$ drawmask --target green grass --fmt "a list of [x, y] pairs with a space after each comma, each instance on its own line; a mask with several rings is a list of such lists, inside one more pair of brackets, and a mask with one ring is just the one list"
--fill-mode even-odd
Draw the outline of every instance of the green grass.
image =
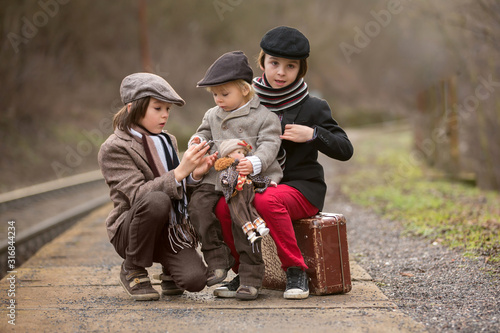
[[374, 133], [366, 135], [355, 141], [355, 155], [342, 185], [342, 192], [348, 195], [352, 201], [360, 205], [372, 208], [384, 217], [402, 222], [406, 234], [421, 236], [432, 242], [437, 242], [449, 247], [463, 250], [465, 255], [475, 257], [484, 256], [495, 271], [500, 271], [500, 194], [496, 192], [487, 192], [463, 183], [450, 181], [425, 165], [412, 150], [412, 138], [409, 131], [386, 134]]

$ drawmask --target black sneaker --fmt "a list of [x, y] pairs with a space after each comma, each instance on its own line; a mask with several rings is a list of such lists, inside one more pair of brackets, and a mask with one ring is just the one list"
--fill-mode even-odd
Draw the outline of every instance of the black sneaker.
[[283, 295], [285, 299], [304, 299], [309, 296], [308, 279], [307, 273], [298, 267], [288, 267], [286, 274], [287, 280], [286, 289]]
[[219, 287], [214, 290], [214, 296], [224, 298], [232, 298], [236, 297], [236, 292], [240, 286], [240, 282], [239, 275], [238, 275], [234, 278], [230, 281], [231, 282], [226, 283]]

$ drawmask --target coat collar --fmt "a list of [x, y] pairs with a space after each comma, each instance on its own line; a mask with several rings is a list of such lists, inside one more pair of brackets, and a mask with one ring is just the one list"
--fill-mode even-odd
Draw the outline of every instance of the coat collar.
[[133, 135], [131, 135], [124, 131], [119, 129], [116, 129], [114, 133], [117, 137], [121, 139], [130, 143], [130, 148], [136, 152], [138, 154], [147, 162], [147, 158], [142, 142], [140, 138]]

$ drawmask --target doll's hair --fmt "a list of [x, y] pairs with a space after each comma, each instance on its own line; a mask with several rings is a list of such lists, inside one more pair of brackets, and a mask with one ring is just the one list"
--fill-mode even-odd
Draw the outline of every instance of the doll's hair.
[[255, 91], [252, 85], [246, 81], [242, 79], [238, 79], [236, 80], [227, 82], [221, 85], [217, 86], [210, 86], [206, 88], [206, 90], [212, 93], [213, 92], [213, 88], [222, 86], [232, 84], [236, 85], [240, 90], [242, 93], [248, 90], [248, 94], [244, 97], [246, 103], [252, 99], [255, 95]]
[[[297, 79], [303, 78], [306, 75], [308, 68], [307, 58], [303, 59], [299, 59], [299, 71], [297, 77]], [[262, 50], [261, 50], [258, 56], [257, 60], [257, 64], [263, 68], [265, 68], [265, 57], [266, 53]]]
[[139, 125], [139, 121], [145, 116], [150, 100], [149, 96], [131, 102], [130, 113], [127, 108], [128, 104], [121, 108], [115, 115], [113, 119], [113, 128], [116, 129], [117, 128], [126, 132], [130, 134], [129, 129], [134, 125]]

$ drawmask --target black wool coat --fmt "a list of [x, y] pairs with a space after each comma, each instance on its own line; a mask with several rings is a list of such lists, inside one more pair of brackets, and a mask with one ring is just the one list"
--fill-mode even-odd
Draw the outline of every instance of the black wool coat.
[[285, 184], [297, 189], [315, 206], [322, 211], [327, 188], [324, 177], [324, 169], [318, 161], [318, 151], [336, 160], [345, 161], [349, 160], [353, 154], [353, 147], [346, 133], [332, 117], [330, 107], [326, 101], [309, 95], [303, 102], [283, 112], [282, 124], [282, 133], [286, 124], [298, 124], [315, 128], [316, 137], [311, 141], [303, 143], [297, 143], [285, 140], [282, 141], [282, 147], [286, 152], [286, 158], [283, 178], [280, 184]]

